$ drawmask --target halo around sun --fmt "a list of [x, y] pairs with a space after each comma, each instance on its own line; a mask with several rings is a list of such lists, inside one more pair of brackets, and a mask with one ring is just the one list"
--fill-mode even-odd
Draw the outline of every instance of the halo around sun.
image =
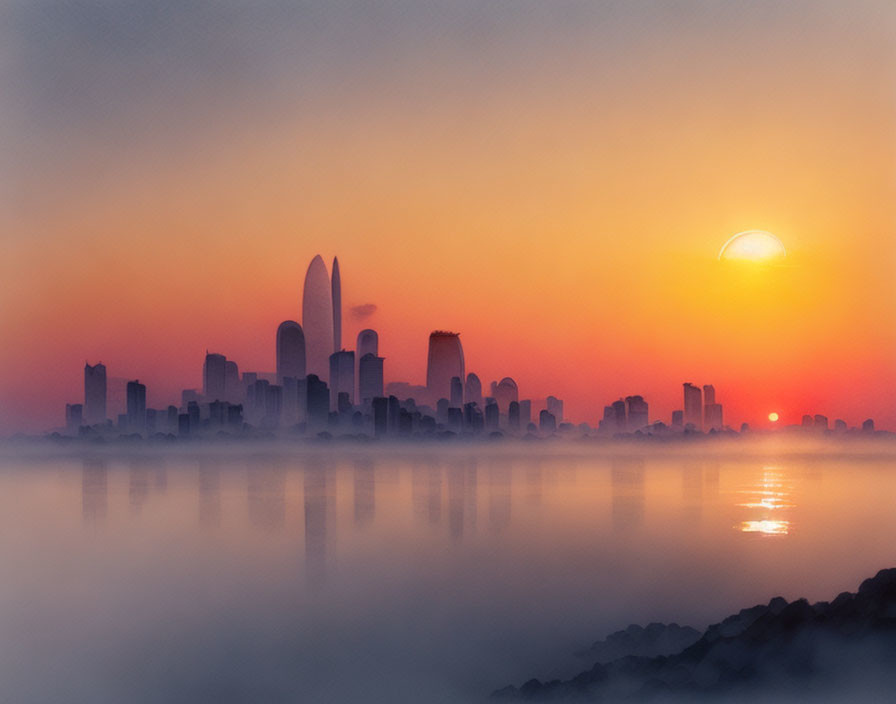
[[741, 260], [759, 262], [778, 260], [786, 256], [786, 251], [782, 242], [774, 235], [768, 232], [760, 230], [749, 230], [733, 235], [722, 247], [718, 256], [718, 260]]

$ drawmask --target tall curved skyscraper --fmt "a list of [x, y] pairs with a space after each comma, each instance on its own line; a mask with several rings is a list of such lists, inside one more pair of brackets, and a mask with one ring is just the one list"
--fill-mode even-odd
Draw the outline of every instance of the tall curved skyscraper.
[[357, 356], [362, 359], [367, 353], [378, 357], [378, 335], [376, 331], [371, 329], [363, 329], [358, 335], [356, 345]]
[[334, 318], [331, 283], [325, 264], [320, 255], [316, 255], [311, 262], [307, 271], [304, 283], [302, 310], [302, 326], [305, 338], [306, 362], [306, 374], [316, 374], [323, 381], [329, 380], [329, 358], [334, 350]]
[[341, 294], [341, 280], [338, 259], [338, 257], [334, 257], [332, 269], [331, 282], [331, 300], [333, 312], [333, 353], [341, 351], [342, 347], [342, 317]]
[[284, 321], [278, 327], [276, 337], [276, 367], [278, 384], [283, 384], [283, 378], [290, 377], [301, 380], [305, 378], [306, 354], [304, 333], [301, 326], [296, 321]]
[[475, 403], [480, 409], [484, 406], [481, 381], [475, 373], [470, 373], [466, 378], [464, 390], [464, 399], [466, 403]]
[[516, 382], [511, 377], [505, 377], [496, 385], [493, 394], [498, 404], [501, 413], [507, 413], [511, 402], [519, 402], [518, 388]]
[[439, 331], [430, 333], [427, 370], [427, 386], [431, 403], [435, 403], [441, 398], [450, 399], [451, 377], [465, 378], [465, 368], [463, 350], [458, 333]]

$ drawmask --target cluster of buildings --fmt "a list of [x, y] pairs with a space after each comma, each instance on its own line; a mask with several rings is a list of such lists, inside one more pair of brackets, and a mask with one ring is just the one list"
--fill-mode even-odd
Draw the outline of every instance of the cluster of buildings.
[[[319, 255], [313, 259], [305, 276], [302, 305], [302, 323], [287, 319], [276, 328], [276, 370], [272, 372], [240, 371], [238, 364], [221, 353], [207, 352], [202, 369], [202, 389], [184, 389], [179, 404], [157, 409], [147, 407], [146, 386], [138, 380], [126, 382], [124, 412], [111, 419], [107, 411], [108, 389], [105, 365], [84, 365], [84, 402], [66, 405], [66, 430], [71, 435], [116, 434], [151, 436], [159, 433], [183, 437], [263, 433], [366, 435], [372, 437], [438, 435], [547, 435], [572, 433], [602, 435], [722, 432], [723, 410], [712, 385], [683, 384], [683, 409], [672, 412], [671, 424], [650, 420], [647, 401], [640, 395], [626, 396], [606, 406], [597, 428], [565, 422], [563, 400], [550, 395], [542, 401], [521, 399], [516, 381], [508, 376], [484, 388], [479, 376], [466, 370], [462, 343], [457, 332], [438, 330], [430, 333], [425, 386], [401, 382], [384, 383], [384, 357], [380, 356], [378, 332], [369, 328], [358, 333], [354, 349], [343, 348], [342, 330], [341, 279], [338, 259], [334, 258], [330, 272]], [[823, 417], [817, 416], [809, 421], [817, 426]]]

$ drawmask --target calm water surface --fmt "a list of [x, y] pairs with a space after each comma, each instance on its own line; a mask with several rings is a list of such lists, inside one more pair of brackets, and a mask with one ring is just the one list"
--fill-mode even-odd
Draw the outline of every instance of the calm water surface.
[[630, 622], [674, 621], [700, 627], [775, 595], [828, 599], [896, 561], [896, 463], [892, 458], [771, 456], [747, 459], [717, 457], [589, 456], [565, 451], [434, 448], [421, 451], [325, 450], [313, 455], [216, 450], [208, 454], [40, 456], [0, 458], [0, 702], [478, 702], [493, 689], [530, 678], [569, 676], [589, 666], [572, 653]]

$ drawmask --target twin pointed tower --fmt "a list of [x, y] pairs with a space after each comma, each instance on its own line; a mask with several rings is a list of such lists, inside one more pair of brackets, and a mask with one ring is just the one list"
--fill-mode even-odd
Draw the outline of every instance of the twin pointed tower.
[[329, 376], [329, 359], [331, 354], [341, 350], [342, 330], [341, 285], [338, 258], [334, 257], [331, 277], [320, 254], [316, 255], [310, 264], [305, 277], [302, 306], [302, 327], [304, 332], [306, 356], [306, 374], [315, 374], [322, 380], [327, 381]]

